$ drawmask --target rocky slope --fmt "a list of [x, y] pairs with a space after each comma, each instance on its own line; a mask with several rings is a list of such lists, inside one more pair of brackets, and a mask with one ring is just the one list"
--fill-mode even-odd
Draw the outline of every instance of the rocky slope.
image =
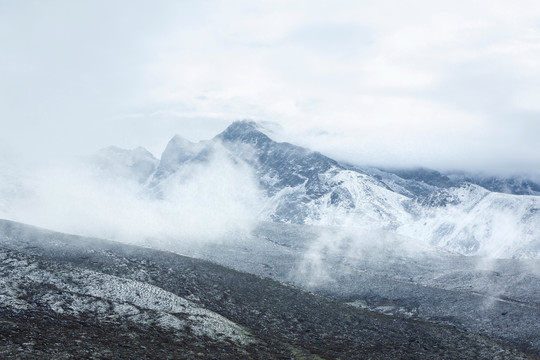
[[245, 355], [243, 349], [255, 345], [256, 339], [247, 331], [232, 322], [185, 299], [143, 281], [127, 279], [77, 267], [59, 262], [52, 262], [11, 250], [0, 249], [0, 274], [2, 278], [2, 287], [0, 291], [0, 312], [2, 335], [0, 354], [3, 359], [18, 358], [25, 356], [55, 358], [74, 357], [130, 357], [132, 353], [147, 354], [157, 350], [161, 358], [174, 358], [178, 351], [175, 347], [182, 347], [183, 357], [190, 358], [207, 348], [215, 348], [216, 353], [222, 351], [236, 357]]
[[526, 356], [483, 337], [451, 327], [380, 315], [335, 302], [274, 281], [239, 272], [204, 261], [160, 251], [50, 232], [7, 221], [0, 221], [0, 269], [3, 274], [0, 301], [1, 358], [33, 358], [37, 357], [62, 358], [78, 357], [89, 358], [259, 358], [428, 359], [526, 359]]
[[206, 259], [240, 270], [282, 281], [343, 302], [389, 315], [451, 325], [471, 332], [478, 333], [536, 356], [540, 356], [540, 325], [536, 320], [540, 315], [540, 260], [512, 259], [484, 259], [459, 255], [429, 247], [413, 247], [408, 238], [385, 232], [358, 232], [357, 228], [321, 227], [282, 224], [266, 222], [260, 224], [248, 235], [226, 239], [219, 244], [187, 244], [179, 242], [172, 249], [188, 255]]

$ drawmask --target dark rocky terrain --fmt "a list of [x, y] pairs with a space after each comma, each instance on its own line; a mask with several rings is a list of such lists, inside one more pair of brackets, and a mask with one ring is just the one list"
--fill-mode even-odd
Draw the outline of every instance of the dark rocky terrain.
[[209, 262], [165, 252], [100, 240], [55, 233], [7, 221], [0, 221], [0, 270], [2, 274], [0, 300], [0, 356], [5, 359], [38, 358], [202, 358], [321, 359], [527, 359], [526, 355], [482, 336], [450, 326], [384, 315], [347, 305], [274, 281], [234, 270]]
[[407, 238], [396, 238], [393, 234], [381, 232], [360, 234], [351, 234], [340, 228], [325, 228], [269, 223], [260, 223], [250, 234], [242, 239], [230, 239], [220, 244], [207, 244], [185, 246], [177, 245], [178, 251], [248, 272], [293, 284], [302, 288], [349, 304], [385, 314], [451, 325], [492, 338], [533, 355], [540, 356], [540, 324], [536, 319], [540, 318], [540, 264], [539, 260], [487, 259], [468, 257], [428, 248], [411, 249]]

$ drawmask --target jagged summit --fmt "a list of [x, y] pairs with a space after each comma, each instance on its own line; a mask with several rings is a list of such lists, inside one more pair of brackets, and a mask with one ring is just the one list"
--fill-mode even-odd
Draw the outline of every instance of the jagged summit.
[[255, 145], [265, 143], [271, 142], [272, 141], [267, 135], [260, 131], [260, 126], [256, 122], [249, 120], [242, 120], [240, 121], [235, 121], [230, 125], [221, 133], [216, 136], [216, 138], [222, 141], [227, 142], [239, 142], [251, 144]]
[[186, 156], [189, 154], [194, 152], [194, 148], [196, 144], [178, 135], [174, 135], [168, 143], [161, 157], [161, 163], [168, 163], [172, 161], [180, 155]]
[[193, 142], [177, 134], [175, 134], [171, 139], [168, 144], [169, 147], [169, 145], [180, 146], [190, 146], [194, 144]]
[[174, 135], [168, 143], [163, 153], [158, 167], [154, 175], [154, 179], [160, 179], [176, 171], [183, 164], [194, 159], [200, 152], [200, 151], [204, 146], [204, 142], [194, 143], [178, 135]]
[[[273, 140], [261, 131], [261, 126], [251, 120], [235, 121], [226, 129], [216, 137], [234, 154], [243, 159], [252, 166], [259, 178], [261, 186], [270, 197], [285, 189], [299, 189], [306, 201], [318, 198], [328, 191], [328, 187], [320, 175], [334, 168], [341, 168], [337, 162], [317, 152], [285, 142], [278, 142]], [[286, 221], [303, 222], [304, 212], [297, 208], [302, 205], [302, 200], [275, 205], [279, 214], [272, 218]], [[253, 146], [247, 155], [244, 146], [238, 146], [238, 144]]]

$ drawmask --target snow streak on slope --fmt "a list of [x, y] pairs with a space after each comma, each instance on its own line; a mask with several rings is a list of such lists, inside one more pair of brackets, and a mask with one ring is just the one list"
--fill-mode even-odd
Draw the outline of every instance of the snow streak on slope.
[[490, 192], [476, 185], [467, 185], [459, 188], [453, 188], [440, 193], [449, 204], [441, 207], [426, 207], [422, 209], [422, 216], [415, 222], [403, 225], [397, 232], [416, 238], [421, 237], [428, 238], [431, 243], [462, 254], [501, 258], [540, 258], [540, 198], [536, 196], [519, 196], [500, 193]]
[[395, 229], [398, 225], [411, 220], [411, 215], [404, 210], [404, 204], [408, 199], [404, 196], [393, 192], [381, 186], [378, 182], [366, 175], [351, 171], [333, 168], [328, 171], [318, 175], [320, 182], [330, 190], [313, 199], [309, 199], [308, 192], [304, 183], [293, 188], [286, 187], [269, 199], [265, 211], [266, 219], [272, 219], [277, 211], [291, 204], [291, 198], [300, 200], [297, 205], [304, 217], [302, 223], [316, 225], [357, 226], [355, 227], [378, 229]]
[[88, 314], [105, 321], [128, 321], [183, 331], [189, 328], [198, 336], [207, 336], [213, 339], [223, 336], [229, 340], [238, 343], [244, 343], [252, 341], [249, 334], [240, 327], [222, 316], [202, 308], [183, 298], [147, 283], [126, 279], [69, 266], [43, 262], [10, 250], [0, 249], [0, 307], [8, 307], [23, 310], [30, 310], [44, 307], [57, 313], [83, 317]]

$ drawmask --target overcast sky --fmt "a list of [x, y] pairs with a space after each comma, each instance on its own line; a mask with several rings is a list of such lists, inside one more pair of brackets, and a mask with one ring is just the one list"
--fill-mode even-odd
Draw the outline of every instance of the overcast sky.
[[517, 171], [540, 173], [540, 1], [506, 1], [402, 1], [394, 0], [362, 1], [232, 1], [18, 1], [0, 0], [0, 152], [33, 157], [86, 153], [112, 144], [128, 148], [144, 145], [157, 156], [174, 133], [196, 141], [214, 136], [234, 120], [248, 118], [262, 122], [271, 122], [277, 138], [305, 145], [337, 158], [359, 164], [453, 168], [502, 172]]

